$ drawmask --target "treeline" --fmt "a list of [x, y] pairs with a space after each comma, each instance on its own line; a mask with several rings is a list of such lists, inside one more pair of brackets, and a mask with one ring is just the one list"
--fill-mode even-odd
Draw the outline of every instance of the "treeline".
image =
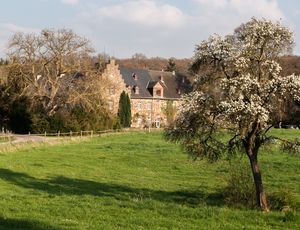
[[168, 58], [170, 59], [159, 57], [155, 57], [147, 58], [145, 54], [135, 53], [131, 58], [123, 59], [119, 59], [117, 60], [120, 65], [125, 67], [137, 69], [146, 69], [155, 70], [162, 71], [160, 70], [167, 71], [176, 71], [184, 73], [188, 73], [190, 65], [191, 65], [192, 59], [184, 58], [185, 59]]
[[289, 55], [291, 56], [285, 56], [280, 58], [279, 61], [280, 66], [281, 64], [282, 70], [282, 75], [290, 75], [294, 73], [297, 75], [299, 75], [300, 73], [300, 56], [295, 56]]
[[[190, 71], [191, 64], [194, 60], [191, 58], [185, 58], [181, 59], [171, 58], [153, 57], [149, 58], [145, 55], [140, 53], [135, 53], [131, 58], [121, 59], [117, 59], [118, 63], [122, 66], [130, 68], [158, 70], [158, 71], [165, 70], [165, 71], [169, 70], [169, 67], [175, 65], [175, 70], [185, 73], [189, 73]], [[278, 61], [282, 68], [282, 76], [290, 75], [294, 73], [299, 76], [300, 72], [300, 56], [289, 55], [289, 56], [280, 57]]]

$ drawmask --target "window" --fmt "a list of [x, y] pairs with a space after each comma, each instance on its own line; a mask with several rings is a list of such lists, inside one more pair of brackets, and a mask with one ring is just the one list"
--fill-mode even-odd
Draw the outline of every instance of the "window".
[[139, 112], [142, 108], [142, 104], [143, 103], [139, 102], [137, 104], [137, 109]]
[[150, 128], [151, 126], [151, 118], [152, 117], [148, 116], [146, 122], [147, 127]]
[[156, 90], [156, 96], [161, 97], [162, 95], [161, 94], [161, 90]]
[[114, 102], [110, 101], [108, 103], [108, 108], [111, 112], [113, 109], [113, 103]]
[[143, 122], [143, 118], [142, 117], [138, 117], [137, 122], [137, 126], [140, 127], [141, 127]]
[[152, 104], [153, 103], [149, 102], [147, 104], [147, 110], [152, 110]]
[[115, 88], [114, 87], [110, 87], [109, 90], [109, 95], [114, 95], [115, 93]]
[[157, 117], [155, 121], [155, 124], [156, 128], [160, 128], [160, 119], [161, 121], [160, 117]]

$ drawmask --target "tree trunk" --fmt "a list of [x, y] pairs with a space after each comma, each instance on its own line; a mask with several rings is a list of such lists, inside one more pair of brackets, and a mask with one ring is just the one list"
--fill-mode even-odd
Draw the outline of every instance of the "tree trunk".
[[249, 160], [250, 160], [253, 177], [255, 185], [256, 192], [256, 196], [257, 204], [261, 209], [263, 211], [269, 211], [266, 194], [265, 194], [263, 186], [261, 174], [257, 159], [257, 153], [255, 153], [250, 156], [249, 155]]

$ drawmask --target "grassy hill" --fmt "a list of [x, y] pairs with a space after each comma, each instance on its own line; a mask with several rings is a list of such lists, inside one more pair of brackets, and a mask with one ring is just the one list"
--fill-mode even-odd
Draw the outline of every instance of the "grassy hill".
[[[130, 133], [96, 138], [80, 143], [71, 143], [54, 146], [33, 147], [0, 155], [0, 229], [300, 229], [299, 214], [293, 221], [285, 221], [284, 213], [279, 211], [273, 211], [265, 213], [244, 208], [236, 208], [225, 205], [222, 196], [222, 190], [226, 185], [226, 178], [228, 174], [228, 162], [222, 161], [212, 164], [202, 161], [192, 161], [177, 145], [165, 142], [162, 138], [161, 133]], [[282, 154], [275, 149], [269, 149], [261, 155], [260, 160], [267, 192], [273, 192], [284, 187], [294, 193], [296, 201], [300, 204], [300, 162], [299, 157]], [[299, 136], [300, 132], [295, 130], [285, 134], [292, 136]], [[286, 131], [276, 132], [284, 136]]]

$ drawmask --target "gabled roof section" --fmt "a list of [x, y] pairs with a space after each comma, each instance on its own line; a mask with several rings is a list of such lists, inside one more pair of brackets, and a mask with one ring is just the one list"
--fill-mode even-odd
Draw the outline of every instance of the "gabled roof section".
[[153, 81], [158, 81], [163, 86], [164, 90], [164, 95], [162, 95], [166, 98], [172, 98], [174, 99], [179, 98], [184, 94], [190, 92], [192, 88], [191, 83], [186, 76], [180, 73], [167, 72], [163, 71], [158, 71], [150, 70], [149, 73], [150, 74]]
[[[120, 67], [120, 72], [123, 78], [126, 85], [126, 86], [130, 86], [133, 90], [134, 85], [139, 87], [139, 94], [135, 94], [132, 89], [131, 96], [133, 98], [152, 98], [152, 96], [149, 91], [148, 92], [146, 85], [147, 87], [148, 82], [151, 81], [151, 78], [148, 71], [146, 70], [135, 69], [129, 68]], [[136, 80], [134, 79], [134, 75], [136, 76]]]

